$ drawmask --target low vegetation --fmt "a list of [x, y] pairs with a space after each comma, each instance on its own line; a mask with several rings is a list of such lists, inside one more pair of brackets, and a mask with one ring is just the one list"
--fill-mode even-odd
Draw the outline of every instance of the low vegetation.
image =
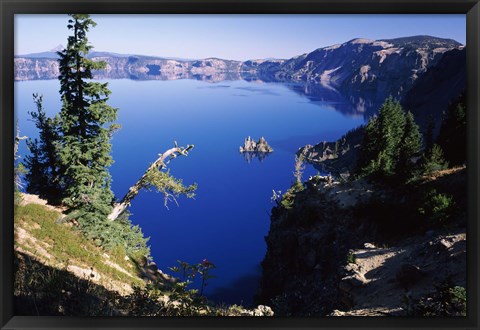
[[429, 294], [419, 299], [414, 300], [407, 296], [404, 299], [409, 316], [438, 317], [467, 316], [467, 298], [466, 289], [461, 286], [456, 286], [450, 281], [446, 281], [435, 285], [436, 289]]
[[[254, 310], [248, 310], [241, 306], [218, 305], [210, 301], [203, 295], [203, 291], [213, 277], [214, 264], [206, 259], [196, 264], [181, 263], [171, 269], [177, 273], [179, 278], [174, 278], [151, 271], [143, 254], [130, 254], [119, 246], [113, 249], [100, 246], [77, 230], [69, 223], [61, 223], [57, 221], [60, 213], [43, 205], [22, 203], [15, 208], [15, 278], [14, 287], [16, 315], [41, 315], [98, 316], [126, 315], [131, 316], [229, 316], [254, 315], [263, 316], [272, 315], [270, 309], [261, 306]], [[200, 283], [200, 289], [189, 288], [197, 276]], [[150, 271], [150, 276], [144, 275]]]

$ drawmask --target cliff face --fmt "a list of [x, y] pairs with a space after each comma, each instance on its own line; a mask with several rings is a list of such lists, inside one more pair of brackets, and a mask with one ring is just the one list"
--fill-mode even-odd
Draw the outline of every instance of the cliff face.
[[[98, 79], [122, 79], [145, 80], [161, 80], [194, 79], [203, 80], [213, 82], [227, 80], [236, 80], [241, 79], [238, 72], [241, 62], [224, 60], [212, 58], [208, 59], [191, 61], [166, 59], [154, 57], [140, 56], [127, 56], [108, 53], [97, 53], [93, 52], [89, 58], [95, 61], [106, 61], [106, 69], [94, 72], [94, 77]], [[56, 79], [59, 73], [59, 65], [56, 59], [52, 56], [39, 58], [33, 57], [16, 57], [14, 61], [15, 76], [15, 80]]]
[[[257, 302], [268, 303], [278, 315], [312, 316], [339, 315], [393, 315], [407, 315], [419, 313], [419, 301], [436, 293], [436, 286], [444, 285], [465, 287], [466, 275], [465, 196], [466, 168], [458, 168], [437, 173], [410, 190], [401, 191], [374, 185], [364, 180], [341, 183], [327, 178], [313, 178], [306, 182], [306, 189], [296, 195], [293, 205], [289, 210], [279, 205], [272, 210], [270, 230], [266, 238], [267, 253], [262, 264], [263, 272]], [[421, 192], [432, 188], [454, 196], [458, 210], [447, 229], [435, 226], [420, 216], [417, 210]]]
[[42, 58], [33, 58], [15, 57], [14, 62], [15, 80], [26, 80], [49, 79], [53, 79], [58, 77], [59, 71], [59, 67], [58, 63], [56, 59]]
[[[430, 66], [414, 83], [411, 87], [399, 100], [406, 111], [411, 111], [422, 133], [425, 135], [431, 122], [435, 124], [433, 134], [434, 140], [438, 135], [442, 121], [449, 107], [456, 102], [459, 96], [466, 89], [466, 49], [452, 49], [444, 53], [435, 65]], [[358, 148], [363, 138], [363, 129], [360, 128], [349, 133], [336, 142], [321, 142], [314, 145], [307, 145], [300, 149], [299, 153], [303, 152], [307, 160], [326, 170], [336, 174], [350, 171], [354, 165], [359, 152]]]
[[[414, 81], [430, 67], [437, 63], [442, 54], [451, 49], [459, 49], [464, 47], [456, 41], [426, 36], [416, 36], [405, 38], [375, 41], [364, 39], [354, 39], [345, 43], [322, 48], [287, 60], [251, 60], [243, 62], [213, 58], [198, 60], [167, 59], [158, 57], [91, 52], [90, 59], [107, 62], [107, 69], [94, 75], [99, 78], [159, 79], [163, 80], [176, 79], [199, 79], [213, 82], [233, 79], [298, 82], [304, 84], [313, 84], [337, 90], [355, 99], [355, 103], [360, 103], [358, 92], [371, 103], [381, 102], [387, 95], [400, 96], [411, 87]], [[58, 65], [55, 61], [55, 53], [39, 53], [41, 54], [15, 57], [15, 80], [42, 79], [55, 79], [58, 74]]]
[[378, 41], [363, 39], [354, 39], [345, 43], [317, 49], [310, 53], [301, 55], [282, 62], [265, 61], [249, 67], [255, 67], [258, 74], [270, 73], [278, 80], [303, 81], [313, 82], [334, 88], [349, 95], [354, 95], [360, 92], [364, 94], [369, 93], [372, 102], [382, 102], [387, 95], [400, 96], [411, 87], [414, 81], [430, 67], [436, 64], [443, 54], [448, 50], [462, 48], [462, 45], [452, 40], [425, 36], [412, 37]]
[[[428, 126], [428, 121], [432, 119], [435, 122], [439, 122], [449, 106], [466, 88], [466, 78], [467, 74], [466, 63], [466, 49], [459, 50], [455, 49], [445, 53], [436, 64], [430, 68], [417, 80], [412, 88], [407, 92], [402, 100], [402, 104], [405, 109], [412, 111], [418, 124], [422, 127]], [[437, 134], [441, 125], [436, 125], [435, 129]]]

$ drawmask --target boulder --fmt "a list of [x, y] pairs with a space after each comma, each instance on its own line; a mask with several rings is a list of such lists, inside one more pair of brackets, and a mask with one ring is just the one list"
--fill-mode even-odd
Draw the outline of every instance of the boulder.
[[424, 272], [417, 266], [410, 264], [402, 264], [396, 274], [396, 279], [399, 284], [403, 286], [410, 286], [415, 284], [424, 276]]

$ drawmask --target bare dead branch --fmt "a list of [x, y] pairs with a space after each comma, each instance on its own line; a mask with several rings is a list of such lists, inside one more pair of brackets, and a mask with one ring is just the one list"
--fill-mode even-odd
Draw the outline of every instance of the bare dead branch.
[[[159, 157], [148, 168], [139, 180], [132, 186], [131, 186], [126, 194], [119, 203], [116, 203], [111, 213], [109, 214], [108, 219], [112, 221], [116, 220], [128, 207], [131, 203], [133, 199], [137, 196], [141, 189], [145, 188], [149, 184], [146, 181], [147, 176], [150, 171], [156, 169], [161, 170], [165, 168], [169, 163], [173, 159], [179, 156], [188, 156], [188, 152], [193, 149], [194, 145], [187, 145], [187, 147], [178, 147], [177, 141], [174, 141], [174, 147], [168, 150], [161, 154], [158, 154]], [[173, 200], [178, 204], [176, 200], [173, 195], [169, 194], [168, 192], [164, 192], [165, 196], [165, 205], [173, 196]]]

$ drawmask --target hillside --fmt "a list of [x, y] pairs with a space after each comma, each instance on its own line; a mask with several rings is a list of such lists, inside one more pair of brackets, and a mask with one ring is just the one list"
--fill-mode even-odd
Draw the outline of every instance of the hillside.
[[187, 288], [187, 284], [160, 271], [155, 263], [140, 256], [129, 257], [121, 247], [111, 251], [98, 247], [90, 240], [85, 237], [69, 223], [58, 223], [63, 209], [49, 205], [36, 195], [22, 194], [21, 202], [15, 207], [15, 280], [14, 290], [15, 315], [124, 316], [174, 316], [197, 315], [236, 316], [269, 316], [274, 315], [269, 307], [262, 306], [249, 310], [239, 306], [218, 306]]
[[[465, 198], [466, 169], [462, 167], [434, 173], [409, 186], [392, 188], [361, 179], [342, 183], [327, 177], [314, 177], [305, 182], [306, 189], [295, 194], [293, 203], [289, 205], [279, 203], [272, 211], [270, 230], [266, 238], [267, 254], [262, 264], [263, 276], [257, 299], [262, 303], [269, 303], [277, 315], [286, 316], [335, 315], [383, 316], [414, 315], [461, 315], [464, 305], [447, 311], [441, 304], [441, 295], [452, 290], [464, 293], [466, 280], [466, 211]], [[448, 221], [441, 223], [419, 212], [432, 188], [439, 193], [450, 195], [456, 203]], [[450, 301], [444, 303], [455, 305]]]
[[[433, 122], [432, 138], [436, 139], [440, 131], [442, 121], [450, 107], [455, 106], [461, 93], [465, 90], [466, 82], [466, 49], [459, 50], [455, 49], [443, 54], [436, 64], [427, 69], [425, 73], [419, 77], [407, 92], [399, 99], [405, 111], [411, 111], [425, 139], [431, 124]], [[322, 141], [318, 143], [304, 146], [299, 149], [298, 154], [303, 153], [307, 160], [322, 170], [337, 174], [351, 171], [360, 152], [359, 147], [363, 137], [363, 128], [358, 128], [346, 134], [337, 141]]]
[[271, 64], [267, 61], [259, 65], [256, 71], [260, 73], [270, 73], [274, 72], [277, 79], [314, 82], [332, 87], [348, 95], [354, 96], [358, 94], [363, 98], [375, 103], [380, 103], [389, 95], [396, 97], [400, 96], [412, 86], [413, 82], [440, 59], [443, 53], [449, 50], [462, 48], [461, 44], [452, 40], [426, 36], [415, 36], [405, 38], [385, 40], [372, 40], [357, 38], [344, 43], [321, 48], [309, 53], [298, 56], [281, 63], [272, 70]]

